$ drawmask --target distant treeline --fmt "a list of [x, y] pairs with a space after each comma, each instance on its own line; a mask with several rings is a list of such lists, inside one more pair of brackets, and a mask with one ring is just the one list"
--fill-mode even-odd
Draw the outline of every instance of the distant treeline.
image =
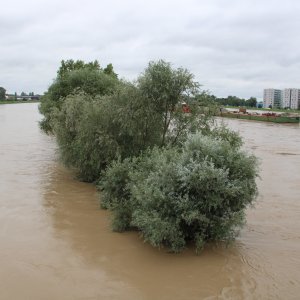
[[41, 96], [42, 95], [36, 94], [33, 92], [29, 92], [28, 94], [22, 91], [20, 95], [18, 95], [16, 91], [14, 94], [10, 94], [6, 93], [6, 89], [2, 87], [0, 87], [0, 100], [2, 101], [9, 100], [7, 101], [16, 100], [39, 100]]
[[216, 102], [221, 105], [236, 106], [242, 106], [253, 107], [257, 107], [257, 99], [254, 97], [250, 97], [250, 98], [246, 100], [247, 99], [240, 98], [236, 96], [229, 96], [226, 98], [218, 98], [214, 96], [212, 96], [212, 99]]

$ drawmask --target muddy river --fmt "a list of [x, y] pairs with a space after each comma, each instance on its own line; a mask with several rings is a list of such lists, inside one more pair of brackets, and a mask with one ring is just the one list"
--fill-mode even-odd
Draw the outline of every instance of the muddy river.
[[256, 206], [247, 210], [247, 224], [236, 241], [228, 247], [222, 244], [210, 244], [198, 257], [192, 248], [178, 255], [155, 249], [144, 243], [137, 233], [132, 232], [120, 234], [111, 232], [109, 222], [109, 212], [100, 209], [95, 186], [77, 181], [73, 173], [63, 167], [57, 160], [55, 140], [43, 134], [38, 127], [39, 116], [37, 104], [0, 105], [0, 300], [100, 299], [126, 299], [130, 300], [159, 299], [300, 299], [300, 127], [296, 125], [281, 125], [240, 120], [224, 120], [244, 137], [247, 148], [258, 156], [261, 162], [261, 178], [258, 182], [260, 192]]

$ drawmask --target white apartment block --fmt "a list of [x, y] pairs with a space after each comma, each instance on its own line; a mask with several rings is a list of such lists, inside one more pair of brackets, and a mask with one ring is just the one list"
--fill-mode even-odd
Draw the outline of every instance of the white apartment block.
[[279, 107], [278, 108], [282, 106], [282, 91], [278, 89], [274, 89], [270, 88], [268, 89], [264, 89], [263, 103], [263, 107], [266, 108], [273, 107], [271, 108], [277, 107]]
[[266, 108], [283, 108], [300, 109], [300, 89], [293, 88], [289, 88], [282, 90], [270, 88], [268, 89], [264, 89], [263, 102], [263, 107]]
[[282, 106], [284, 108], [299, 109], [300, 107], [300, 89], [292, 88], [287, 88], [289, 89], [284, 89], [282, 93], [282, 101], [283, 99]]

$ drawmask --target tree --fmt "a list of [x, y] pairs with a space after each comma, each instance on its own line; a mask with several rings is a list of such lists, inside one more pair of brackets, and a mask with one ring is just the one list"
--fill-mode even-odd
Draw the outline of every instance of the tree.
[[247, 100], [246, 101], [246, 106], [252, 107], [256, 107], [257, 105], [257, 99], [255, 97], [251, 97]]
[[118, 76], [114, 71], [113, 69], [113, 65], [111, 64], [112, 63], [108, 64], [106, 68], [103, 69], [105, 70], [103, 70], [105, 74], [109, 75], [115, 78], [119, 77]]
[[2, 87], [0, 87], [0, 100], [5, 100], [6, 99], [5, 95], [6, 93], [6, 89]]
[[86, 69], [91, 70], [100, 70], [100, 65], [98, 61], [96, 59], [94, 62], [90, 62], [86, 63], [84, 61], [80, 60], [75, 61], [72, 59], [68, 59], [70, 60], [63, 60], [61, 61], [61, 65], [58, 70], [57, 72], [57, 76], [58, 78], [62, 78], [70, 72], [76, 70]]
[[162, 119], [162, 127], [161, 146], [165, 145], [167, 141], [167, 134], [176, 118], [177, 117], [182, 117], [182, 114], [178, 114], [178, 109], [181, 110], [181, 103], [189, 101], [193, 97], [200, 94], [200, 85], [192, 79], [195, 77], [186, 69], [180, 68], [176, 69], [172, 69], [171, 64], [160, 59], [158, 62], [150, 62], [143, 74], [138, 79], [138, 87], [146, 98], [153, 103], [155, 111], [161, 115]]
[[118, 91], [110, 95], [99, 95], [95, 97], [86, 94], [82, 92], [67, 96], [62, 105], [61, 109], [53, 111], [50, 122], [52, 130], [56, 137], [59, 145], [62, 160], [68, 165], [76, 169], [81, 179], [85, 181], [92, 182], [98, 179], [101, 173], [111, 162], [119, 157], [121, 159], [132, 156], [139, 155], [141, 151], [159, 144], [160, 140], [160, 129], [156, 114], [153, 114], [153, 110], [145, 100], [138, 89], [133, 85], [128, 83], [119, 87]]
[[[120, 82], [115, 78], [101, 71], [91, 71], [84, 69], [71, 71], [60, 78], [50, 87], [42, 102], [41, 111], [45, 117], [42, 123], [44, 129], [55, 134], [60, 145], [63, 160], [69, 165], [77, 169], [82, 179], [86, 181], [95, 181], [103, 169], [118, 157], [122, 160], [128, 157], [135, 156], [149, 148], [180, 144], [188, 134], [197, 130], [208, 130], [210, 120], [208, 111], [204, 111], [209, 105], [206, 93], [199, 90], [199, 84], [193, 81], [193, 75], [183, 69], [173, 69], [170, 64], [163, 61], [150, 64], [137, 83]], [[191, 111], [188, 115], [183, 112], [181, 106], [183, 101], [189, 105]], [[95, 73], [95, 78], [91, 75]]]
[[226, 98], [216, 98], [215, 101], [221, 105], [238, 106], [245, 106], [246, 104], [246, 103], [245, 99], [240, 98], [235, 96], [229, 96]]
[[40, 123], [42, 129], [47, 132], [52, 132], [51, 122], [52, 114], [55, 109], [60, 110], [64, 101], [67, 96], [80, 90], [87, 94], [92, 96], [110, 94], [114, 91], [119, 83], [118, 79], [112, 76], [105, 74], [97, 61], [85, 63], [83, 61], [63, 60], [57, 72], [57, 77], [50, 86], [45, 94], [41, 99], [40, 112], [44, 115], [44, 119]]

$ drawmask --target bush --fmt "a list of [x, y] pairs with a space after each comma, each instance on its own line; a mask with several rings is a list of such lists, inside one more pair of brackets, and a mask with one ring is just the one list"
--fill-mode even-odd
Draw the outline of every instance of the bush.
[[156, 148], [137, 158], [114, 163], [107, 171], [100, 185], [103, 191], [103, 199], [105, 206], [113, 211], [113, 222], [115, 230], [124, 230], [132, 227], [140, 230], [145, 240], [156, 247], [167, 246], [170, 250], [177, 252], [181, 251], [189, 241], [194, 241], [197, 251], [201, 250], [204, 244], [210, 240], [231, 240], [235, 235], [237, 229], [244, 223], [244, 209], [254, 201], [257, 191], [255, 180], [257, 173], [257, 163], [255, 158], [246, 154], [237, 147], [232, 147], [227, 141], [198, 134], [190, 136], [181, 149], [179, 147], [166, 149], [160, 149]]

